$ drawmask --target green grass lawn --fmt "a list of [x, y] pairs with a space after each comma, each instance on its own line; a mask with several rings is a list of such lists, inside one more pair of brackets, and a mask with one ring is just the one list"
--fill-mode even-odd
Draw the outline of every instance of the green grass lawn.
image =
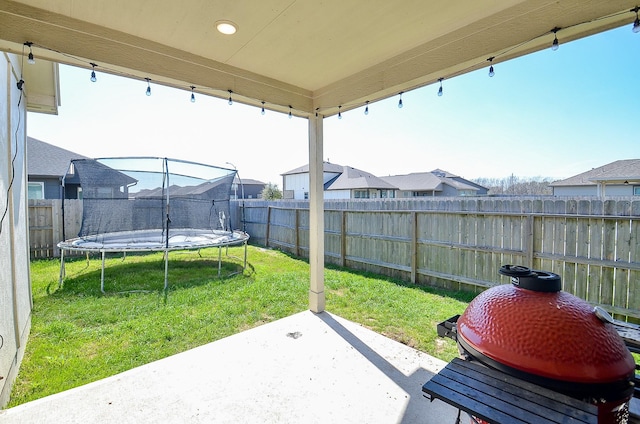
[[[100, 260], [96, 256], [87, 264], [85, 258], [65, 261], [67, 277], [63, 288], [58, 288], [59, 260], [38, 260], [31, 263], [33, 298], [32, 328], [23, 362], [12, 392], [10, 407], [106, 377], [308, 309], [309, 263], [276, 251], [249, 246], [248, 267], [243, 273], [224, 278], [217, 277], [217, 249], [169, 253], [169, 292], [164, 294], [164, 261], [161, 253], [122, 256], [115, 255], [107, 259], [105, 274], [105, 295], [100, 290]], [[437, 338], [435, 327], [438, 322], [464, 311], [473, 294], [440, 291], [374, 275], [329, 267], [325, 272], [326, 304], [329, 312], [359, 323], [375, 331], [444, 360], [450, 360], [458, 354], [453, 340]], [[242, 263], [243, 249], [229, 248], [229, 258], [223, 254], [223, 276], [237, 271]]]

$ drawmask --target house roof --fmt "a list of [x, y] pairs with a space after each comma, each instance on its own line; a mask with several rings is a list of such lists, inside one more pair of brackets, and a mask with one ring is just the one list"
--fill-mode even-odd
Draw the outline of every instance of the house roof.
[[325, 185], [325, 190], [345, 190], [368, 189], [396, 189], [395, 186], [374, 175], [352, 167], [347, 166], [343, 166], [341, 174], [333, 180]]
[[[169, 186], [168, 190], [172, 197], [180, 196], [199, 195], [205, 194], [221, 185], [229, 183], [225, 178], [221, 178], [214, 181], [209, 181], [196, 185], [190, 185], [186, 186], [174, 185]], [[161, 187], [151, 189], [145, 189], [138, 192], [136, 197], [141, 198], [161, 198], [165, 197], [165, 188]]]
[[[338, 174], [324, 184], [324, 190], [345, 190], [368, 189], [387, 189], [407, 191], [443, 191], [442, 185], [446, 184], [460, 190], [469, 190], [478, 191], [480, 186], [471, 182], [467, 184], [464, 179], [447, 171], [436, 169], [430, 172], [426, 172], [382, 177], [378, 177], [365, 171], [356, 168], [324, 162], [324, 171]], [[309, 168], [308, 164], [280, 175], [290, 175], [308, 173]]]
[[[546, 48], [551, 44], [555, 27], [561, 43], [632, 23], [636, 15], [629, 11], [637, 5], [637, 0], [485, 0], [469, 1], [431, 0], [378, 1], [364, 0], [325, 0], [321, 2], [292, 0], [238, 1], [156, 0], [152, 2], [88, 0], [14, 0], [0, 2], [0, 50], [26, 55], [23, 43], [31, 41], [36, 59], [75, 65], [91, 69], [90, 63], [98, 64], [96, 71], [116, 73], [188, 90], [192, 84], [197, 93], [226, 98], [232, 89], [234, 100], [261, 107], [302, 116], [311, 116], [317, 112], [329, 116], [372, 102], [487, 66], [489, 57], [494, 64]], [[218, 33], [214, 25], [217, 20], [229, 20], [238, 25], [237, 33], [231, 36]], [[28, 85], [38, 84], [30, 77]]]
[[27, 171], [29, 176], [38, 177], [57, 177], [61, 178], [67, 173], [71, 160], [76, 159], [87, 159], [87, 157], [82, 155], [53, 145], [31, 137], [27, 137]]
[[[344, 166], [324, 161], [323, 164], [323, 171], [329, 173], [342, 173]], [[302, 166], [286, 172], [280, 175], [284, 176], [287, 175], [300, 174], [309, 173], [309, 164], [307, 164]]]
[[[323, 172], [337, 174], [324, 184], [324, 190], [344, 190], [367, 189], [396, 189], [396, 187], [380, 178], [365, 171], [355, 168], [331, 163], [325, 161], [323, 164]], [[302, 166], [281, 174], [282, 176], [300, 174], [305, 174], [309, 173], [309, 164]]]
[[244, 185], [265, 185], [267, 184], [263, 182], [258, 180], [246, 178], [239, 179], [238, 177], [234, 177], [233, 184], [238, 184], [242, 183]]
[[458, 176], [447, 171], [436, 169], [430, 172], [414, 173], [404, 175], [400, 175], [381, 177], [382, 179], [395, 186], [400, 190], [405, 191], [442, 191], [442, 185], [445, 184], [453, 187], [459, 190], [468, 190], [479, 191], [478, 185], [467, 184]]
[[565, 179], [551, 183], [550, 186], [558, 187], [565, 186], [594, 186], [601, 182], [611, 183], [640, 182], [640, 159], [629, 159], [625, 160], [619, 160]]

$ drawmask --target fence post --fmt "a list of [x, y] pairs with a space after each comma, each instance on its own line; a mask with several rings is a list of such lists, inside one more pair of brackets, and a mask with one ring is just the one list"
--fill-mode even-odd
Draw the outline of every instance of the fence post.
[[265, 245], [267, 247], [269, 247], [270, 226], [271, 207], [272, 206], [267, 206], [266, 228]]
[[342, 267], [346, 267], [346, 216], [346, 211], [342, 209], [341, 214], [341, 265]]
[[295, 250], [296, 256], [300, 257], [300, 237], [299, 233], [300, 223], [299, 212], [300, 214], [300, 209], [296, 208], [294, 209], [295, 213]]
[[413, 211], [411, 214], [411, 235], [412, 239], [411, 244], [411, 282], [416, 285], [417, 279], [417, 241], [418, 237], [417, 224], [417, 212]]
[[533, 270], [534, 265], [533, 260], [534, 262], [534, 217], [531, 213], [526, 216], [526, 224], [525, 233], [526, 237], [525, 241], [526, 257], [526, 266]]

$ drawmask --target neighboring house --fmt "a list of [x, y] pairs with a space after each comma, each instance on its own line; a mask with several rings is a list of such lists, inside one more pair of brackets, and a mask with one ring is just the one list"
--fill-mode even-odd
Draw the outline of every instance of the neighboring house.
[[85, 156], [58, 147], [31, 137], [27, 137], [27, 159], [28, 181], [28, 199], [61, 199], [63, 195], [62, 184], [62, 179], [69, 170], [70, 172], [65, 181], [65, 198], [70, 199], [79, 198], [80, 194], [79, 186], [79, 180], [73, 174], [73, 168], [70, 169], [71, 160], [76, 159], [85, 159]]
[[[393, 197], [395, 187], [370, 173], [351, 167], [323, 162], [323, 173], [324, 195], [325, 199], [375, 198], [384, 197]], [[283, 178], [283, 198], [288, 199], [309, 199], [309, 166], [305, 165], [282, 174]]]
[[[325, 199], [340, 199], [414, 197], [429, 196], [465, 196], [486, 195], [489, 189], [460, 177], [438, 169], [430, 172], [383, 177], [377, 177], [364, 171], [351, 167], [324, 162], [323, 174], [324, 192]], [[306, 165], [282, 174], [283, 178], [283, 190], [285, 199], [308, 199], [309, 167]]]
[[394, 197], [396, 187], [380, 178], [361, 170], [347, 166], [343, 166], [341, 173], [324, 184], [325, 199], [351, 199], [388, 198]]
[[[281, 174], [283, 178], [283, 199], [308, 199], [309, 195], [309, 186], [310, 182], [309, 173], [309, 166], [308, 164]], [[341, 174], [343, 170], [343, 166], [327, 162], [323, 162], [323, 184], [325, 184], [325, 191], [326, 189], [326, 183]]]
[[241, 180], [237, 177], [235, 177], [231, 189], [231, 199], [256, 199], [261, 198], [261, 194], [266, 184], [260, 181], [252, 179], [241, 179]]
[[596, 196], [600, 197], [611, 196], [640, 196], [640, 159], [629, 159], [627, 160], [619, 160], [582, 173], [563, 180], [554, 182], [550, 184], [553, 190], [553, 196]]
[[403, 175], [399, 175], [384, 177], [380, 177], [385, 181], [397, 187], [398, 191], [395, 196], [400, 198], [433, 196], [469, 196], [486, 195], [488, 192], [488, 188], [445, 171], [437, 169], [430, 172], [414, 173]]

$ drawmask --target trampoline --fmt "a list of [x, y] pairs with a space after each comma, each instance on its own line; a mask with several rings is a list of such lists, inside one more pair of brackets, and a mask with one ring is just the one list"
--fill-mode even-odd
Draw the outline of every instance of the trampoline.
[[58, 243], [61, 253], [59, 288], [63, 285], [65, 274], [65, 251], [98, 252], [102, 256], [101, 279], [101, 290], [104, 294], [105, 254], [111, 252], [164, 252], [164, 291], [168, 289], [168, 255], [170, 251], [200, 249], [218, 246], [218, 277], [221, 273], [222, 247], [244, 245], [243, 271], [246, 267], [248, 234], [242, 230], [231, 230], [230, 201], [231, 186], [238, 171], [197, 163], [165, 158], [139, 158], [119, 158], [81, 159], [72, 161], [67, 174], [63, 180], [63, 189], [68, 181], [79, 181], [83, 200], [82, 226], [77, 237]]

